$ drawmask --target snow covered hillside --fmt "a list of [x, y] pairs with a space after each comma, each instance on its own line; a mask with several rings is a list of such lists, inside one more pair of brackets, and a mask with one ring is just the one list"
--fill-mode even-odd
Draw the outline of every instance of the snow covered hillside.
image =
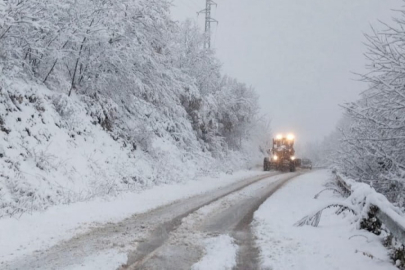
[[201, 175], [207, 175], [236, 168], [244, 168], [255, 165], [242, 159], [242, 153], [234, 152], [234, 156], [230, 156], [230, 161], [216, 165], [216, 160], [208, 153], [200, 152], [199, 160], [180, 148], [169, 138], [150, 138], [152, 152], [147, 152], [103, 129], [103, 108], [85, 96], [75, 96], [69, 97], [65, 94], [55, 93], [43, 87], [18, 81], [13, 81], [3, 87], [0, 93], [0, 120], [1, 125], [0, 140], [1, 149], [0, 168], [0, 217], [45, 209], [50, 205], [77, 202], [105, 195], [115, 195], [123, 191], [137, 190], [159, 184], [186, 181]]
[[34, 1], [0, 1], [0, 118], [0, 217], [19, 215], [24, 212], [41, 210], [51, 205], [70, 203], [166, 183], [186, 181], [201, 175], [249, 167], [260, 161], [269, 130], [258, 117], [258, 98], [254, 90], [242, 83], [221, 74], [220, 64], [213, 51], [203, 48], [205, 36], [189, 21], [178, 23], [170, 19], [170, 1], [153, 0], [117, 1]]
[[[114, 194], [119, 191], [138, 188], [166, 181], [173, 181], [170, 177], [176, 177], [176, 169], [179, 176], [181, 168], [175, 167], [173, 163], [177, 161], [179, 153], [170, 141], [161, 140], [160, 144], [167, 149], [171, 147], [172, 151], [164, 153], [170, 157], [155, 158], [141, 151], [137, 151], [133, 145], [125, 145], [125, 141], [118, 140], [103, 130], [102, 126], [98, 124], [100, 115], [96, 115], [103, 109], [96, 106], [86, 106], [86, 96], [68, 98], [65, 94], [51, 92], [44, 87], [32, 86], [14, 81], [3, 88], [0, 97], [1, 106], [0, 111], [1, 123], [0, 144], [2, 148], [3, 156], [0, 161], [0, 166], [2, 181], [0, 182], [1, 202], [0, 216], [19, 214], [21, 212], [43, 209], [52, 204], [69, 203], [85, 200], [95, 196]], [[167, 166], [162, 166], [161, 172], [156, 171], [158, 167], [153, 165], [164, 161], [171, 167], [172, 173], [166, 174], [167, 178], [158, 177]], [[165, 151], [157, 146], [155, 151]], [[153, 143], [159, 144], [158, 140]]]

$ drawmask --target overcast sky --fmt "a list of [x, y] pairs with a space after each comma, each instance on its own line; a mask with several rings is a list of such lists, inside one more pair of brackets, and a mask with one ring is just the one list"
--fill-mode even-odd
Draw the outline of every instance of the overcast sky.
[[[213, 46], [223, 64], [223, 72], [255, 87], [260, 96], [260, 102], [263, 113], [270, 115], [272, 119], [272, 128], [275, 133], [294, 132], [300, 142], [321, 139], [333, 130], [342, 112], [338, 105], [348, 101], [353, 101], [366, 86], [362, 83], [358, 82], [352, 72], [363, 72], [365, 61], [363, 54], [365, 50], [363, 33], [370, 33], [370, 25], [379, 26], [378, 20], [391, 23], [391, 17], [399, 15], [392, 11], [403, 6], [402, 0], [217, 0], [218, 7], [213, 9], [213, 15], [220, 23], [212, 30]], [[203, 29], [204, 15], [197, 16], [195, 12], [205, 8], [205, 0], [173, 0], [173, 17], [179, 21], [188, 17], [198, 20]]]

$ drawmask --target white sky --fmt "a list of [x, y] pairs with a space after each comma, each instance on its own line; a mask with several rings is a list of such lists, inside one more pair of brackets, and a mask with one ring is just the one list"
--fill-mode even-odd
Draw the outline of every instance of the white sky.
[[[323, 138], [333, 130], [342, 112], [338, 105], [355, 99], [366, 86], [362, 83], [355, 81], [356, 77], [352, 72], [363, 72], [365, 61], [363, 54], [365, 50], [363, 33], [370, 33], [370, 25], [379, 26], [378, 20], [391, 23], [391, 17], [399, 15], [392, 10], [403, 6], [402, 0], [216, 0], [218, 7], [213, 9], [213, 15], [219, 22], [218, 27], [213, 26], [213, 46], [223, 64], [223, 72], [255, 87], [260, 96], [260, 102], [263, 112], [272, 117], [272, 128], [275, 133], [295, 132], [300, 142]], [[173, 0], [173, 17], [178, 20], [193, 18], [199, 21], [203, 29], [204, 15], [197, 17], [196, 12], [205, 8], [205, 0]]]

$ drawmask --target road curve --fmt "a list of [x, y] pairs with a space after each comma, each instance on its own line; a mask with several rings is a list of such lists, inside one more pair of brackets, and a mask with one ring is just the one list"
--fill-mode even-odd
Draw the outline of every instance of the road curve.
[[231, 191], [225, 193], [221, 196], [214, 198], [210, 201], [201, 205], [198, 209], [193, 209], [175, 218], [156, 227], [136, 250], [129, 254], [128, 263], [120, 268], [120, 270], [156, 270], [160, 269], [173, 270], [190, 269], [203, 255], [203, 248], [200, 240], [208, 236], [224, 234], [229, 234], [234, 238], [239, 247], [238, 259], [236, 269], [258, 269], [258, 259], [259, 253], [254, 244], [254, 240], [250, 230], [250, 226], [254, 213], [264, 201], [286, 183], [302, 173], [290, 173], [286, 174], [268, 175]]
[[[12, 270], [26, 269], [61, 269], [73, 265], [79, 265], [85, 262], [86, 258], [103, 251], [113, 249], [119, 249], [129, 254], [128, 266], [129, 266], [141, 260], [150, 258], [155, 250], [164, 244], [171, 232], [177, 228], [181, 223], [182, 219], [204, 206], [211, 204], [220, 199], [262, 180], [280, 174], [277, 172], [272, 172], [266, 174], [245, 179], [227, 186], [217, 189], [213, 191], [174, 202], [171, 204], [160, 207], [145, 213], [135, 215], [118, 223], [109, 223], [95, 228], [84, 234], [78, 235], [69, 240], [61, 242], [47, 250], [35, 252], [35, 253], [13, 261], [7, 262], [1, 266], [6, 268]], [[151, 237], [158, 234], [158, 237]]]

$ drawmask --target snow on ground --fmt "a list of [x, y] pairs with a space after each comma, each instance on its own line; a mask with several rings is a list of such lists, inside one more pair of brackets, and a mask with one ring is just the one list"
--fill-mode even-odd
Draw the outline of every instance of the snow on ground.
[[[244, 152], [220, 152], [217, 160], [208, 152], [203, 150], [193, 132], [188, 140], [176, 140], [168, 130], [166, 119], [156, 119], [156, 127], [145, 128], [149, 122], [142, 118], [127, 119], [126, 113], [118, 110], [118, 105], [109, 99], [98, 96], [91, 97], [76, 94], [70, 97], [65, 94], [52, 91], [43, 86], [21, 80], [11, 80], [0, 76], [0, 218], [11, 216], [18, 216], [23, 213], [41, 211], [51, 206], [62, 204], [69, 204], [101, 197], [111, 197], [129, 191], [137, 191], [161, 184], [185, 182], [200, 176], [207, 176], [236, 169], [243, 169], [251, 167], [261, 155], [258, 151], [250, 151], [256, 158]], [[188, 131], [192, 132], [192, 128], [188, 126]], [[253, 146], [247, 149], [259, 149]]]
[[[107, 118], [116, 119], [119, 115], [115, 103], [110, 100], [99, 97], [93, 99], [85, 96], [75, 95], [71, 96], [51, 91], [43, 86], [21, 80], [10, 80], [0, 76], [0, 129], [0, 262], [16, 259], [20, 256], [45, 249], [80, 232], [84, 232], [99, 224], [94, 223], [117, 222], [137, 213], [143, 212], [174, 201], [228, 184], [241, 178], [259, 174], [259, 172], [245, 172], [237, 173], [232, 176], [218, 173], [222, 171], [229, 171], [233, 168], [247, 168], [240, 165], [254, 160], [242, 154], [234, 155], [226, 162], [220, 162], [211, 157], [210, 153], [190, 153], [189, 149], [183, 149], [166, 132], [161, 136], [149, 136], [146, 152], [141, 143], [133, 144], [137, 139], [122, 137], [121, 122], [117, 120], [116, 129], [108, 131]], [[135, 136], [138, 129], [133, 126]]]
[[314, 199], [315, 195], [322, 190], [325, 183], [331, 180], [331, 174], [326, 170], [320, 170], [303, 175], [289, 183], [273, 195], [259, 208], [254, 217], [254, 229], [257, 239], [257, 243], [260, 249], [263, 269], [288, 270], [298, 269], [303, 270], [330, 269], [383, 270], [396, 269], [390, 261], [387, 251], [383, 246], [379, 237], [366, 231], [356, 229], [356, 225], [351, 214], [347, 214], [338, 216], [334, 214], [337, 209], [326, 209], [322, 215], [319, 227], [306, 226], [302, 227], [294, 227], [295, 223], [321, 205], [331, 201], [335, 202], [340, 199], [328, 191], [323, 193], [318, 199]]
[[90, 230], [92, 227], [110, 222], [118, 222], [134, 214], [145, 212], [154, 208], [170, 203], [174, 201], [219, 188], [248, 177], [263, 174], [263, 172], [257, 171], [242, 171], [229, 175], [223, 174], [215, 178], [206, 177], [184, 183], [180, 183], [169, 185], [162, 185], [137, 193], [125, 193], [109, 201], [100, 199], [96, 199], [92, 201], [76, 203], [75, 204], [54, 206], [43, 212], [37, 212], [23, 215], [19, 218], [6, 218], [0, 219], [0, 261], [6, 262], [30, 253], [46, 249], [60, 241], [69, 239], [77, 234]]
[[98, 254], [87, 257], [85, 262], [79, 265], [76, 265], [65, 268], [62, 269], [66, 270], [88, 270], [92, 269], [97, 270], [106, 270], [117, 269], [127, 262], [127, 254], [120, 253], [116, 250], [112, 249], [113, 250], [108, 250], [101, 252]]
[[206, 254], [200, 261], [193, 265], [192, 270], [209, 270], [216, 269], [229, 270], [236, 266], [236, 257], [238, 248], [236, 244], [234, 243], [234, 239], [228, 235], [220, 235], [220, 236], [209, 238], [204, 241], [205, 245], [205, 250]]
[[113, 195], [122, 190], [137, 189], [154, 185], [152, 179], [153, 169], [149, 158], [141, 151], [131, 151], [131, 147], [123, 147], [123, 142], [112, 138], [100, 125], [94, 124], [94, 120], [90, 115], [99, 108], [95, 105], [91, 107], [86, 105], [77, 95], [69, 99], [66, 95], [52, 92], [43, 87], [30, 85], [17, 81], [8, 83], [0, 95], [0, 144], [4, 152], [4, 157], [0, 159], [0, 218], [5, 216], [18, 215], [23, 212], [30, 212], [45, 209], [51, 205], [64, 204], [91, 199], [103, 195]]

